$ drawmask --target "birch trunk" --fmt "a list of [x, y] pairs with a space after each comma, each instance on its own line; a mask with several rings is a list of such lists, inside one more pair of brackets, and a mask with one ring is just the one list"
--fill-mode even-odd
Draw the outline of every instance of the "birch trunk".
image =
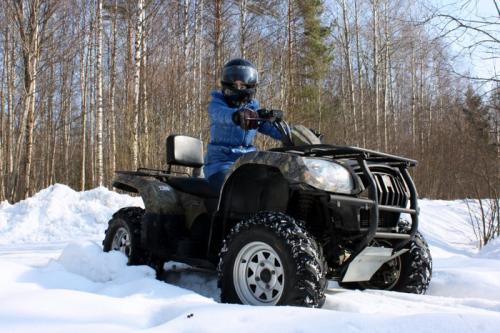
[[220, 74], [222, 67], [222, 54], [221, 50], [222, 46], [222, 0], [215, 0], [215, 8], [214, 31], [215, 36], [214, 41], [214, 45], [215, 63], [214, 70], [215, 86], [220, 86]]
[[351, 111], [351, 115], [353, 119], [354, 139], [357, 145], [358, 135], [358, 127], [357, 122], [356, 107], [354, 95], [354, 83], [350, 55], [351, 57], [350, 44], [350, 39], [349, 24], [347, 16], [347, 9], [345, 0], [342, 0], [342, 8], [344, 28], [344, 43], [345, 41], [344, 49], [344, 53], [348, 75], [348, 84], [347, 82], [349, 96], [349, 100]]
[[356, 46], [357, 68], [358, 83], [359, 97], [359, 109], [360, 113], [361, 121], [360, 129], [362, 133], [362, 146], [366, 148], [366, 128], [365, 124], [364, 103], [364, 89], [362, 75], [362, 64], [360, 58], [361, 51], [360, 44], [359, 30], [358, 17], [358, 0], [354, 0], [355, 12], [355, 26]]
[[7, 66], [8, 75], [7, 82], [7, 107], [8, 109], [7, 120], [7, 172], [10, 176], [13, 172], [13, 124], [14, 102], [13, 91], [14, 93], [14, 83], [16, 79], [15, 64], [15, 49], [12, 45], [12, 37], [9, 33], [6, 38], [6, 46], [7, 44], [6, 53], [10, 55], [7, 57], [8, 61], [6, 66]]
[[[46, 160], [44, 168], [45, 179], [44, 180], [44, 188], [48, 187], [51, 183], [50, 184], [51, 176], [51, 162], [50, 158], [51, 154], [53, 126], [53, 105], [54, 89], [54, 84], [51, 84], [49, 88], [47, 100], [46, 115], [47, 127], [45, 141], [46, 156]], [[49, 81], [54, 83], [54, 73], [53, 64], [49, 64]]]
[[379, 149], [380, 145], [379, 120], [379, 91], [378, 68], [378, 7], [378, 0], [372, 0], [373, 2], [372, 6], [373, 18], [373, 36], [372, 34], [373, 42], [373, 70], [374, 90], [375, 102], [374, 100], [375, 114], [375, 122], [376, 144], [376, 148]]
[[72, 85], [74, 73], [74, 68], [71, 63], [72, 68], [70, 73], [69, 82], [69, 86], [67, 89], [67, 95], [65, 105], [66, 110], [65, 113], [66, 117], [66, 121], [65, 126], [66, 124], [65, 146], [67, 147], [66, 152], [65, 159], [66, 167], [64, 171], [65, 179], [65, 184], [69, 185], [71, 180], [70, 177], [70, 172], [72, 167], [71, 160], [71, 154], [70, 147], [72, 147], [71, 141], [72, 137], [71, 135], [72, 129], [71, 113], [72, 107], [71, 103], [73, 90], [72, 89]]
[[[183, 57], [184, 71], [181, 76], [183, 82], [189, 82], [189, 12], [190, 0], [184, 0], [183, 13], [183, 51], [184, 59]], [[182, 123], [185, 127], [186, 130], [190, 131], [191, 115], [190, 111], [191, 107], [191, 100], [189, 94], [191, 89], [183, 89], [184, 98], [184, 102], [180, 109], [184, 111], [184, 120]]]
[[415, 49], [414, 45], [412, 45], [411, 68], [411, 121], [412, 141], [413, 149], [415, 149], [416, 145], [416, 97], [415, 78], [416, 74], [415, 53]]
[[389, 75], [390, 71], [389, 64], [390, 39], [389, 34], [389, 18], [387, 4], [388, 6], [387, 0], [386, 0], [384, 4], [385, 8], [384, 27], [384, 32], [385, 36], [384, 41], [385, 50], [384, 63], [384, 83], [383, 106], [383, 131], [384, 135], [383, 146], [385, 152], [388, 148], [388, 129], [387, 125], [388, 103]]
[[292, 0], [288, 0], [287, 5], [287, 45], [288, 43], [287, 52], [287, 86], [288, 86], [286, 99], [287, 99], [286, 105], [289, 113], [290, 111], [290, 120], [293, 120], [293, 113], [294, 97], [291, 93], [291, 87], [293, 87], [292, 61], [293, 49], [294, 45], [293, 40], [293, 35], [292, 24], [293, 26]]
[[61, 65], [60, 75], [61, 74], [60, 80], [61, 82], [59, 94], [60, 97], [59, 102], [59, 109], [61, 118], [62, 126], [62, 150], [63, 160], [62, 158], [63, 170], [62, 175], [63, 183], [67, 184], [68, 182], [67, 176], [68, 176], [69, 158], [67, 141], [68, 133], [68, 119], [66, 104], [66, 98], [67, 100], [66, 91], [66, 76], [67, 74], [65, 66]]
[[0, 203], [5, 199], [4, 180], [4, 149], [5, 145], [4, 140], [5, 131], [4, 120], [4, 92], [5, 66], [5, 52], [4, 56], [2, 69], [0, 83]]
[[96, 71], [96, 82], [97, 86], [96, 95], [96, 101], [97, 105], [96, 114], [96, 124], [97, 146], [96, 158], [97, 176], [97, 182], [99, 186], [103, 186], [104, 182], [103, 153], [103, 105], [102, 70], [103, 72], [102, 63], [102, 20], [103, 22], [102, 13], [102, 0], [97, 0], [97, 30]]
[[39, 16], [40, 4], [39, 0], [35, 0], [30, 3], [28, 13], [29, 17], [24, 17], [25, 13], [22, 1], [15, 4], [16, 14], [22, 46], [22, 58], [24, 67], [23, 78], [24, 93], [23, 100], [23, 104], [25, 120], [22, 127], [24, 130], [24, 157], [21, 163], [21, 145], [18, 146], [18, 159], [21, 172], [19, 177], [22, 183], [20, 190], [18, 193], [18, 199], [24, 199], [28, 197], [30, 193], [31, 170], [33, 147], [33, 137], [35, 112], [36, 75], [38, 64], [40, 36], [39, 35]]
[[[147, 70], [147, 50], [146, 35], [145, 14], [145, 10], [143, 10], [143, 15], [142, 19], [144, 28], [141, 40], [142, 55], [141, 60], [141, 68], [142, 94], [141, 99], [142, 103], [143, 125], [142, 123], [144, 135], [143, 142], [144, 163], [149, 166], [149, 132], [148, 109], [147, 82], [148, 77], [146, 76]], [[187, 70], [186, 73], [187, 76]]]
[[85, 190], [86, 175], [86, 150], [87, 114], [86, 110], [87, 106], [87, 78], [88, 58], [88, 54], [85, 50], [87, 46], [85, 31], [86, 30], [84, 25], [84, 34], [82, 35], [82, 39], [80, 47], [80, 90], [81, 102], [80, 106], [81, 118], [81, 149], [80, 156], [81, 154], [80, 169], [80, 190], [83, 191]]
[[117, 0], [114, 0], [114, 10], [113, 12], [111, 29], [112, 29], [111, 35], [112, 41], [111, 53], [110, 84], [110, 109], [109, 113], [110, 125], [110, 152], [109, 156], [110, 160], [110, 168], [111, 174], [115, 172], [116, 166], [116, 132], [115, 99], [116, 71], [117, 31]]
[[[424, 55], [422, 51], [420, 62], [420, 74], [419, 95], [419, 114], [420, 122], [422, 122], [422, 118], [425, 118], [424, 111], [424, 88], [423, 90], [424, 82], [424, 64], [423, 66]], [[422, 123], [420, 130], [420, 150], [421, 156], [424, 156], [424, 126]]]
[[240, 18], [240, 27], [239, 31], [240, 47], [240, 54], [242, 58], [246, 58], [246, 38], [247, 30], [246, 32], [247, 26], [247, 0], [240, 0], [239, 2]]
[[202, 15], [204, 8], [204, 0], [197, 0], [197, 10], [195, 24], [195, 56], [197, 52], [197, 71], [195, 71], [195, 75], [198, 77], [194, 79], [197, 84], [197, 97], [198, 119], [198, 124], [199, 138], [202, 139], [202, 127], [203, 115], [204, 111], [202, 108], [202, 73], [203, 55], [202, 38], [198, 36], [200, 31], [203, 31], [203, 22]]
[[134, 76], [134, 106], [132, 128], [132, 157], [133, 169], [138, 169], [139, 141], [139, 134], [138, 123], [140, 104], [139, 97], [140, 99], [140, 80], [141, 72], [140, 74], [141, 52], [142, 26], [143, 14], [143, 0], [138, 0], [137, 3], [136, 22], [135, 37], [135, 52], [134, 59], [135, 63]]

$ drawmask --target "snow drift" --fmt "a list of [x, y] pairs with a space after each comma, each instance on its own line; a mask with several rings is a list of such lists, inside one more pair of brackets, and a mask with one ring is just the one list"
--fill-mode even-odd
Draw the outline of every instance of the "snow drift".
[[127, 195], [123, 195], [110, 191], [103, 187], [83, 192], [77, 192], [65, 185], [57, 184], [39, 192], [30, 198], [11, 205], [6, 202], [0, 203], [0, 245], [5, 244], [40, 242], [66, 241], [74, 239], [91, 238], [98, 238], [102, 236], [108, 220], [115, 211], [124, 206], [143, 206], [142, 199], [138, 197], [131, 197]]

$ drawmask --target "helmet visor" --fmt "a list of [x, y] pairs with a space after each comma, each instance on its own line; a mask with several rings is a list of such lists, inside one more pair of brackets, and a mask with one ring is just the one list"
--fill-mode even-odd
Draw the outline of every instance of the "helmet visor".
[[240, 81], [249, 87], [254, 86], [258, 83], [258, 73], [256, 69], [252, 67], [248, 66], [241, 66], [235, 65], [237, 66], [228, 66], [223, 69], [222, 78], [222, 82], [225, 84], [232, 85], [235, 81]]

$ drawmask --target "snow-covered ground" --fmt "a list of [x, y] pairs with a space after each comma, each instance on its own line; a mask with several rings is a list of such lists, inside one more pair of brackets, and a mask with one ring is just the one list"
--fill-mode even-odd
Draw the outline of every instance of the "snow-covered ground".
[[218, 303], [218, 292], [214, 275], [207, 273], [170, 272], [166, 274], [166, 282], [155, 280], [153, 271], [145, 266], [126, 266], [126, 258], [119, 253], [103, 253], [100, 245], [107, 222], [113, 212], [122, 206], [143, 205], [140, 199], [122, 195], [100, 188], [84, 192], [76, 192], [63, 185], [55, 185], [44, 190], [29, 199], [14, 205], [0, 203], [0, 332], [128, 332], [132, 331], [169, 332], [336, 332], [500, 332], [500, 238], [478, 252], [475, 247], [476, 242], [469, 224], [467, 206], [461, 201], [421, 200], [421, 230], [429, 242], [434, 261], [433, 277], [428, 294], [424, 296], [380, 291], [345, 291], [331, 283], [325, 306], [321, 309], [282, 307], [267, 308], [222, 304]]

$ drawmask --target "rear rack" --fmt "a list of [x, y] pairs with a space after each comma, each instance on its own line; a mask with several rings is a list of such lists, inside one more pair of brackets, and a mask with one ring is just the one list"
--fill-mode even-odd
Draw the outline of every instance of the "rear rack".
[[271, 149], [271, 151], [284, 152], [311, 157], [329, 157], [335, 159], [341, 159], [345, 158], [356, 159], [363, 155], [363, 159], [369, 162], [378, 162], [393, 166], [404, 165], [408, 167], [412, 167], [417, 165], [417, 161], [410, 159], [394, 155], [383, 153], [377, 151], [356, 147], [320, 144], [318, 145], [312, 145], [288, 147], [283, 147]]

